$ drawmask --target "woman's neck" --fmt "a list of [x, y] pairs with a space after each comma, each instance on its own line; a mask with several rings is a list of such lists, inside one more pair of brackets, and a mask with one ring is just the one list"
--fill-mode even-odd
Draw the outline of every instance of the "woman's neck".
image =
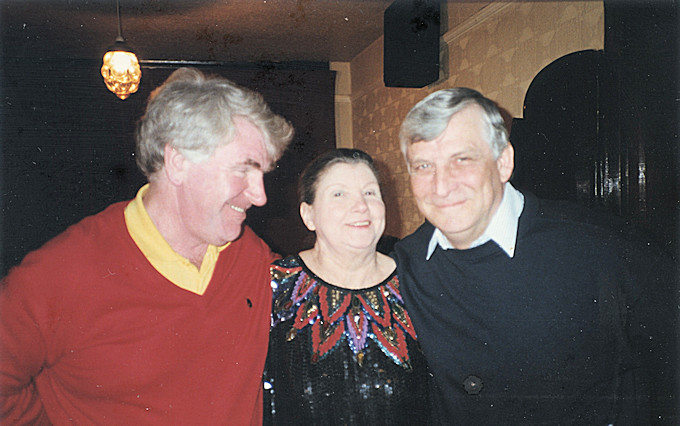
[[396, 265], [392, 259], [372, 249], [365, 252], [344, 253], [323, 248], [316, 244], [313, 248], [299, 253], [302, 260], [316, 275], [325, 281], [336, 286], [349, 289], [358, 289], [371, 287], [384, 281], [393, 271]]

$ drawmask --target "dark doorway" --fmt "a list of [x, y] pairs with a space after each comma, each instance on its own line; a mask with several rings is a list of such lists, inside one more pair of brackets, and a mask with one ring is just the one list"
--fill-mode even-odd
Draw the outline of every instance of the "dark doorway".
[[528, 190], [543, 198], [577, 201], [590, 205], [595, 201], [596, 195], [597, 152], [601, 143], [599, 130], [601, 119], [599, 113], [601, 100], [600, 93], [601, 72], [603, 56], [602, 52], [590, 50], [572, 53], [557, 60], [546, 67], [533, 80], [526, 94], [524, 105], [524, 119], [513, 119], [511, 138], [515, 151], [516, 164], [512, 182], [518, 188]]

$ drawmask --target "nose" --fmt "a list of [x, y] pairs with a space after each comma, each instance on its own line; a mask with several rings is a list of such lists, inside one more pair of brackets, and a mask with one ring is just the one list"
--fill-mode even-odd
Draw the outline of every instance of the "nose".
[[257, 171], [252, 173], [248, 180], [248, 186], [244, 192], [251, 204], [257, 206], [262, 206], [266, 204], [267, 198], [264, 186], [263, 177], [264, 173]]
[[448, 194], [455, 185], [455, 181], [454, 174], [448, 167], [439, 167], [436, 171], [433, 177], [434, 193], [439, 196], [444, 197]]
[[353, 208], [357, 211], [362, 212], [366, 211], [368, 209], [368, 205], [363, 195], [360, 195], [356, 197]]

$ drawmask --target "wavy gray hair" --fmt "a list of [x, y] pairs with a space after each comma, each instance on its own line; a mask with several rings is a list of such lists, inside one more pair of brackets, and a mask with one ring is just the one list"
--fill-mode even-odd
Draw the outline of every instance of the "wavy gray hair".
[[139, 121], [136, 132], [137, 154], [137, 165], [148, 179], [164, 167], [164, 145], [169, 144], [193, 162], [200, 162], [210, 157], [218, 146], [230, 143], [235, 135], [233, 120], [235, 116], [246, 118], [263, 133], [266, 148], [271, 164], [275, 163], [282, 155], [293, 136], [293, 127], [288, 121], [272, 112], [259, 93], [240, 86], [222, 77], [206, 75], [194, 68], [180, 68], [172, 73], [165, 82], [151, 93], [144, 116]]
[[467, 88], [451, 88], [432, 93], [416, 104], [408, 113], [401, 126], [399, 138], [402, 153], [408, 163], [407, 148], [414, 143], [424, 141], [430, 141], [441, 135], [446, 128], [452, 116], [466, 107], [473, 104], [480, 106], [483, 111], [484, 129], [486, 140], [494, 154], [494, 158], [498, 158], [501, 153], [509, 143], [508, 134], [504, 121], [496, 104], [475, 90]]

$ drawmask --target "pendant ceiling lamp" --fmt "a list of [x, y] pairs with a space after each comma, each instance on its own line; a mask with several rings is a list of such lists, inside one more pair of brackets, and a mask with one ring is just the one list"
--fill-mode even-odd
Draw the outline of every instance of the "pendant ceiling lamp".
[[130, 94], [134, 93], [138, 90], [141, 77], [141, 71], [138, 59], [131, 49], [126, 43], [122, 35], [122, 30], [120, 12], [119, 0], [116, 1], [118, 20], [118, 35], [113, 46], [109, 48], [103, 58], [103, 64], [101, 70], [102, 76], [108, 89], [122, 100], [125, 100]]

